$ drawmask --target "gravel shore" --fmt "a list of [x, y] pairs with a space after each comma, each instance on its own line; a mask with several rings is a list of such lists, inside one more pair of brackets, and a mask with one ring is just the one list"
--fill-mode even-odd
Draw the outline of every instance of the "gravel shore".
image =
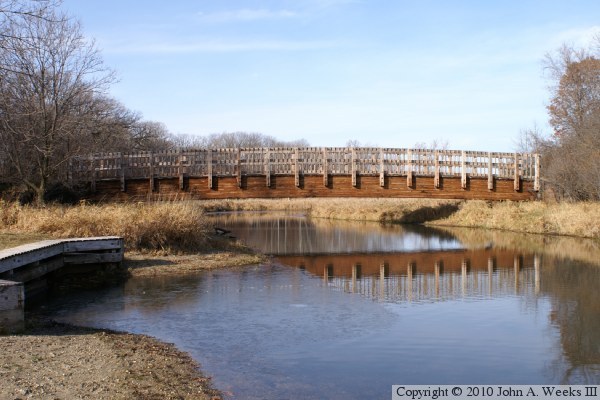
[[221, 399], [220, 393], [212, 387], [210, 379], [203, 376], [196, 362], [170, 344], [163, 343], [151, 337], [118, 332], [77, 327], [40, 319], [28, 322], [27, 333], [20, 335], [0, 336], [0, 345], [3, 353], [0, 362], [0, 398], [5, 399], [202, 399]]
[[[24, 334], [0, 336], [0, 346], [2, 353], [0, 360], [0, 399], [157, 399], [188, 399], [209, 400], [222, 399], [222, 394], [211, 386], [211, 380], [202, 373], [197, 363], [187, 354], [176, 349], [174, 345], [162, 342], [149, 336], [64, 325], [34, 314], [27, 317], [27, 328]], [[265, 260], [264, 256], [229, 252], [210, 254], [168, 256], [128, 253], [125, 265], [132, 276], [151, 276], [196, 273], [201, 270], [255, 264]]]

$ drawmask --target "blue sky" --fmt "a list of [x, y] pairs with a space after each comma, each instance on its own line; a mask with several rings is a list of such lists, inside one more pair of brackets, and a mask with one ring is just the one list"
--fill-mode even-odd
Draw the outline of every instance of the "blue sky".
[[567, 1], [425, 1], [329, 0], [253, 1], [64, 0], [63, 8], [81, 21], [86, 35], [95, 38], [107, 65], [116, 71], [119, 81], [111, 88], [111, 94], [131, 109], [141, 112], [145, 119], [162, 122], [174, 133], [205, 135], [213, 133], [238, 131], [259, 132], [287, 140], [306, 138], [313, 146], [343, 146], [350, 138], [373, 146], [412, 147], [416, 142], [447, 141], [452, 149], [513, 151], [519, 131], [537, 125], [547, 130], [548, 82], [542, 74], [543, 55], [565, 42], [585, 46], [600, 29], [600, 1]]

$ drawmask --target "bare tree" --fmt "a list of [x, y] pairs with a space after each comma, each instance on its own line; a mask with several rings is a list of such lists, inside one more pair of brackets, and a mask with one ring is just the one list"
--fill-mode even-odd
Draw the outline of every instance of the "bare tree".
[[305, 139], [301, 139], [293, 141], [285, 141], [279, 140], [271, 136], [253, 132], [223, 132], [225, 133], [213, 134], [206, 137], [201, 136], [181, 135], [171, 136], [171, 140], [175, 145], [175, 147], [194, 147], [217, 148], [241, 148], [264, 147], [306, 147], [310, 145]]
[[[550, 89], [552, 96], [548, 108], [550, 123], [554, 130], [553, 135], [545, 140], [537, 140], [537, 144], [541, 151], [544, 161], [544, 176], [558, 197], [575, 200], [600, 200], [600, 54], [591, 50], [579, 49], [564, 45], [555, 53], [546, 55], [545, 68], [551, 79]], [[596, 48], [600, 43], [600, 37], [596, 37]]]
[[0, 50], [0, 63], [5, 70], [0, 79], [0, 145], [5, 156], [16, 174], [16, 179], [35, 192], [38, 203], [43, 203], [44, 192], [49, 182], [58, 179], [58, 173], [72, 155], [82, 152], [85, 143], [84, 136], [90, 134], [90, 128], [98, 118], [101, 95], [112, 81], [112, 74], [105, 67], [95, 44], [85, 39], [78, 24], [44, 3], [41, 7], [8, 20], [3, 39], [3, 46]]

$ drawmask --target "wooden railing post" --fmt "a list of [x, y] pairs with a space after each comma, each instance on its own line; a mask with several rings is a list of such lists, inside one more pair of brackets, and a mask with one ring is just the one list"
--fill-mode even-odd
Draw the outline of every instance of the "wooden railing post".
[[178, 168], [179, 182], [179, 186], [180, 190], [184, 190], [184, 168], [183, 163], [184, 157], [182, 148], [179, 149], [178, 160]]
[[379, 178], [380, 183], [380, 187], [385, 187], [385, 165], [384, 152], [382, 148], [380, 150], [380, 164], [379, 173], [380, 177]]
[[351, 172], [352, 186], [355, 187], [357, 186], [357, 175], [356, 160], [356, 156], [355, 149], [353, 146], [351, 149]]
[[123, 153], [120, 153], [120, 171], [121, 191], [124, 192], [126, 191], [126, 179], [125, 168], [124, 157]]
[[328, 153], [326, 148], [322, 148], [323, 166], [323, 183], [326, 188], [328, 185]]
[[90, 161], [90, 184], [91, 192], [94, 193], [96, 192], [96, 174], [95, 163], [95, 159], [94, 155], [90, 155], [89, 159]]
[[300, 180], [299, 161], [299, 149], [295, 147], [294, 167], [295, 181], [295, 185], [296, 187], [300, 187]]
[[461, 165], [461, 188], [463, 189], [467, 189], [467, 180], [466, 159], [466, 151], [462, 150]]
[[154, 172], [154, 154], [153, 152], [149, 152], [149, 193], [153, 193], [155, 189]]
[[408, 148], [406, 155], [406, 159], [407, 181], [407, 187], [412, 189], [413, 185], [413, 174], [412, 155], [412, 151]]
[[515, 152], [514, 155], [514, 191], [519, 191], [520, 189], [520, 179], [518, 153]]
[[493, 172], [492, 153], [488, 151], [488, 179], [487, 184], [488, 190], [493, 190], [494, 188], [494, 179]]
[[441, 188], [440, 187], [440, 171], [439, 158], [439, 154], [438, 150], [434, 150], [434, 159], [435, 157], [434, 164], [434, 187], [437, 189]]
[[534, 191], [539, 191], [540, 189], [540, 157], [538, 153], [534, 154], [535, 161], [534, 168]]
[[267, 187], [271, 187], [271, 175], [270, 150], [271, 149], [267, 148], [264, 157], [264, 165], [265, 171], [266, 185]]
[[242, 180], [241, 161], [241, 148], [239, 147], [237, 148], [236, 161], [236, 175], [237, 179], [238, 187], [242, 188]]
[[207, 175], [208, 181], [208, 187], [209, 189], [213, 189], [213, 164], [212, 157], [213, 149], [211, 148], [206, 150]]

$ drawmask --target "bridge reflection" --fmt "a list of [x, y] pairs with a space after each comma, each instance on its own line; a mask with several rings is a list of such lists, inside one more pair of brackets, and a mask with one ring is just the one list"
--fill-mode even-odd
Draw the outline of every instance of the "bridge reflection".
[[492, 240], [467, 247], [454, 235], [443, 231], [409, 226], [383, 226], [377, 223], [364, 223], [307, 219], [304, 215], [280, 213], [265, 213], [259, 216], [255, 213], [233, 213], [219, 216], [218, 223], [226, 227], [247, 244], [275, 257], [282, 264], [306, 270], [310, 274], [321, 277], [332, 288], [385, 301], [418, 301], [451, 299], [460, 297], [525, 294], [537, 294], [540, 289], [540, 258], [531, 252], [504, 246], [497, 248]]
[[540, 258], [532, 254], [516, 253], [510, 250], [495, 249], [424, 252], [386, 253], [304, 256], [278, 256], [277, 259], [283, 264], [302, 269], [322, 278], [331, 287], [348, 293], [359, 293], [365, 296], [386, 301], [412, 301], [445, 300], [456, 298], [524, 294], [537, 294], [540, 289]]

